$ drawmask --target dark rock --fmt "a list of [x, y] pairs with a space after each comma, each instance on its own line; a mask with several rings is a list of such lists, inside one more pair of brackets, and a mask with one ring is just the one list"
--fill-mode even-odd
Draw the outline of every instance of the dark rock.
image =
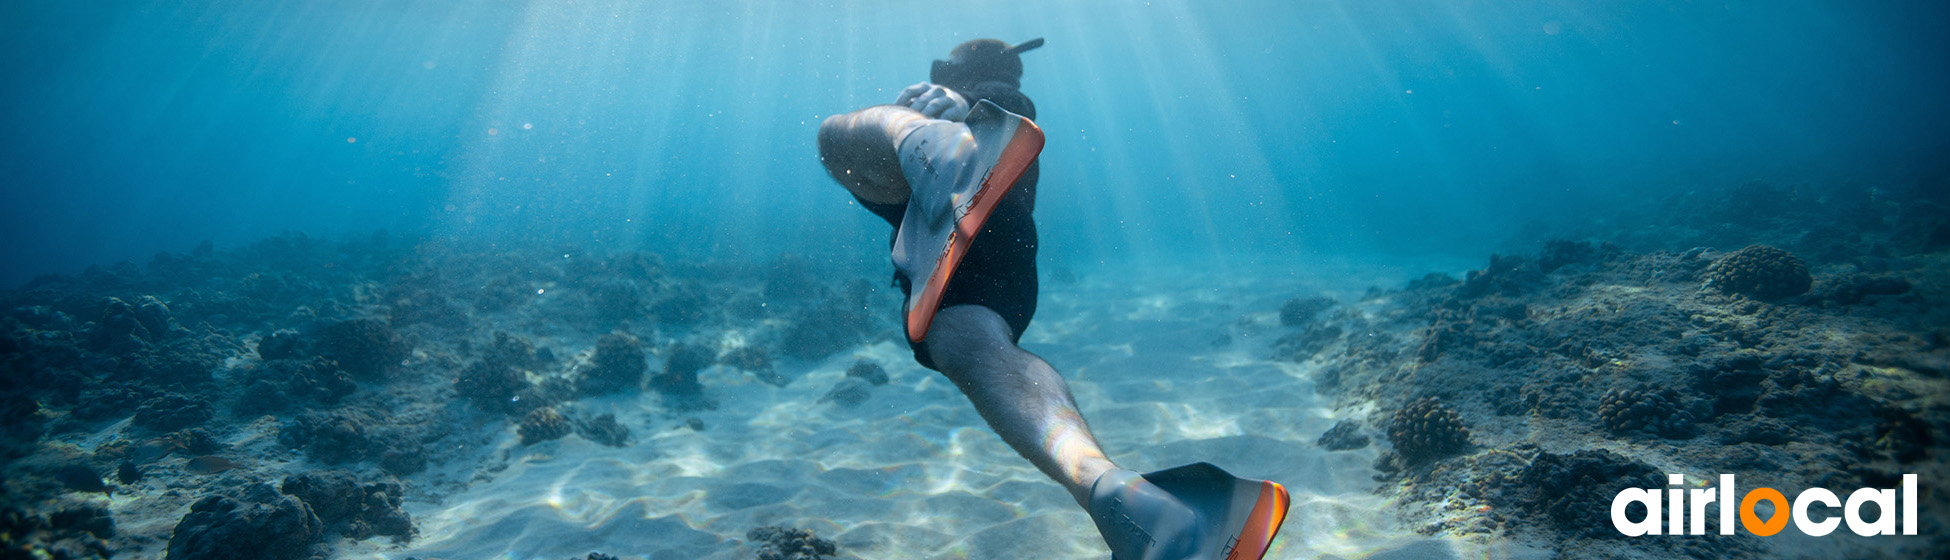
[[368, 457], [372, 444], [363, 420], [342, 412], [329, 413], [309, 413], [281, 427], [279, 438], [280, 443], [294, 449], [302, 449], [311, 460], [327, 465], [363, 460]]
[[106, 507], [90, 504], [86, 504], [60, 511], [49, 516], [48, 521], [50, 528], [85, 532], [101, 539], [113, 538], [116, 532], [110, 513]]
[[143, 476], [137, 465], [133, 461], [127, 460], [123, 460], [118, 467], [116, 477], [119, 482], [125, 485], [133, 484], [142, 480]]
[[1656, 390], [1649, 388], [1608, 391], [1601, 399], [1598, 410], [1599, 423], [1614, 434], [1642, 433], [1653, 436], [1675, 439], [1691, 438], [1695, 433], [1694, 418], [1681, 404], [1682, 396], [1672, 389]]
[[681, 325], [687, 325], [706, 320], [710, 315], [710, 302], [696, 287], [688, 284], [679, 284], [670, 289], [667, 296], [651, 305], [650, 315], [662, 323]]
[[1279, 312], [1279, 318], [1282, 326], [1293, 327], [1309, 325], [1318, 314], [1338, 304], [1334, 299], [1320, 296], [1315, 297], [1291, 299], [1284, 303]]
[[[1580, 450], [1567, 455], [1540, 452], [1519, 475], [1518, 480], [1529, 491], [1516, 493], [1502, 506], [1517, 508], [1546, 516], [1562, 530], [1591, 538], [1623, 538], [1610, 522], [1610, 504], [1617, 493], [1627, 488], [1664, 489], [1665, 483], [1657, 469], [1606, 450]], [[1645, 513], [1641, 506], [1637, 512], [1628, 510], [1627, 518], [1642, 519]]]
[[158, 431], [173, 431], [204, 422], [210, 419], [214, 414], [210, 406], [205, 401], [173, 393], [165, 393], [159, 396], [145, 400], [136, 408], [134, 420], [135, 425]]
[[56, 471], [54, 478], [66, 488], [70, 490], [82, 492], [112, 494], [114, 488], [106, 484], [99, 474], [85, 464], [70, 464]]
[[1800, 259], [1785, 251], [1764, 245], [1752, 245], [1722, 257], [1705, 270], [1706, 285], [1728, 294], [1743, 294], [1766, 300], [1778, 299], [1799, 295], [1808, 291], [1813, 281], [1805, 264]]
[[1341, 451], [1365, 448], [1370, 444], [1370, 438], [1366, 435], [1361, 433], [1359, 423], [1349, 420], [1340, 420], [1316, 441], [1316, 445], [1331, 451]]
[[169, 558], [205, 560], [298, 560], [312, 557], [312, 549], [323, 533], [322, 523], [309, 506], [296, 497], [279, 494], [267, 485], [259, 484], [245, 490], [239, 496], [217, 495], [207, 496], [195, 502], [173, 530], [167, 549]]
[[533, 385], [522, 374], [504, 362], [497, 360], [482, 360], [466, 366], [456, 377], [453, 384], [456, 393], [481, 410], [503, 414], [519, 414], [533, 408], [532, 402], [526, 403], [517, 397], [533, 390]]
[[599, 337], [595, 353], [588, 367], [582, 369], [582, 374], [576, 383], [577, 392], [586, 395], [602, 395], [634, 390], [638, 389], [647, 370], [647, 358], [639, 341], [634, 337], [620, 333], [613, 333]]
[[517, 430], [523, 445], [528, 445], [561, 438], [572, 432], [573, 428], [570, 422], [563, 416], [552, 408], [545, 407], [530, 412], [524, 417]]
[[1519, 256], [1491, 255], [1489, 266], [1484, 269], [1468, 272], [1456, 294], [1463, 298], [1475, 298], [1493, 294], [1499, 294], [1507, 296], [1520, 296], [1540, 286], [1543, 280], [1542, 274], [1534, 264]]
[[268, 336], [261, 338], [257, 346], [257, 352], [261, 360], [293, 360], [302, 359], [308, 356], [309, 350], [304, 342], [296, 331], [287, 329], [277, 331]]
[[618, 422], [613, 414], [603, 414], [590, 420], [577, 423], [576, 432], [585, 439], [610, 447], [626, 447], [630, 434], [629, 429]]
[[1596, 259], [1600, 253], [1587, 241], [1551, 240], [1546, 242], [1537, 261], [1537, 266], [1541, 272], [1548, 274], [1564, 266], [1590, 262]]
[[364, 318], [343, 321], [326, 328], [319, 345], [321, 354], [338, 362], [341, 367], [357, 377], [368, 379], [379, 379], [398, 367], [411, 353], [413, 347], [386, 322], [379, 319]]
[[698, 372], [714, 363], [716, 358], [711, 351], [701, 346], [679, 343], [669, 348], [665, 353], [665, 367], [663, 372], [652, 379], [651, 385], [665, 397], [665, 402], [681, 410], [706, 409], [715, 407], [702, 394], [702, 387], [697, 378]]
[[1389, 438], [1395, 449], [1407, 462], [1411, 464], [1456, 453], [1467, 449], [1469, 445], [1469, 433], [1460, 416], [1437, 397], [1424, 397], [1410, 403], [1394, 415], [1388, 430]]
[[836, 546], [832, 541], [818, 538], [813, 531], [805, 529], [795, 529], [773, 526], [765, 526], [752, 529], [746, 534], [749, 540], [759, 545], [756, 557], [760, 560], [819, 560], [836, 556]]
[[846, 373], [846, 377], [861, 379], [875, 386], [886, 385], [889, 381], [889, 375], [878, 363], [861, 359], [851, 366]]
[[818, 400], [822, 402], [834, 402], [844, 407], [851, 408], [859, 406], [871, 397], [870, 384], [864, 381], [852, 378], [846, 378]]
[[1842, 305], [1857, 305], [1874, 296], [1900, 295], [1907, 293], [1912, 289], [1912, 284], [1906, 279], [1898, 276], [1851, 274], [1826, 280], [1812, 297], [1816, 299]]
[[761, 381], [780, 387], [786, 386], [790, 381], [776, 371], [770, 355], [761, 348], [754, 346], [743, 346], [732, 350], [719, 358], [719, 363], [751, 373]]
[[327, 530], [357, 540], [380, 536], [392, 537], [399, 542], [410, 541], [416, 531], [408, 514], [400, 509], [402, 486], [393, 482], [362, 483], [351, 474], [344, 471], [326, 471], [288, 476], [281, 483], [280, 492], [298, 498], [308, 505]]
[[1274, 343], [1274, 356], [1278, 359], [1296, 362], [1304, 362], [1312, 358], [1333, 343], [1341, 339], [1343, 331], [1340, 327], [1331, 325], [1313, 325], [1297, 333], [1290, 334], [1282, 337]]

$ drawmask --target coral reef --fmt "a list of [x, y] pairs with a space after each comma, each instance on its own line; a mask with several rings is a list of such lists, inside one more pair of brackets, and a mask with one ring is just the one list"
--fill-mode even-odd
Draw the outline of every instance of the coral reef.
[[517, 430], [523, 445], [529, 445], [561, 438], [571, 433], [574, 429], [569, 420], [552, 408], [544, 407], [529, 412], [520, 423]]
[[198, 399], [174, 393], [166, 393], [143, 401], [135, 410], [134, 421], [135, 425], [158, 431], [172, 431], [199, 424], [212, 418], [214, 413], [208, 403]]
[[618, 422], [613, 414], [603, 414], [592, 419], [576, 423], [576, 433], [584, 438], [596, 443], [612, 447], [623, 447], [627, 445], [630, 437], [630, 430]]
[[311, 557], [312, 548], [323, 534], [323, 525], [311, 508], [298, 498], [278, 493], [267, 484], [250, 485], [234, 496], [222, 494], [207, 496], [195, 502], [175, 527], [168, 542], [169, 558], [191, 558], [211, 560], [297, 560]]
[[1705, 272], [1706, 285], [1727, 294], [1743, 294], [1766, 300], [1780, 299], [1800, 295], [1808, 291], [1812, 284], [1812, 277], [1802, 260], [1786, 251], [1763, 245], [1751, 245], [1740, 250], [1727, 254], [1709, 266]]
[[1288, 327], [1298, 327], [1310, 324], [1318, 314], [1334, 307], [1338, 302], [1331, 298], [1322, 296], [1301, 298], [1293, 298], [1284, 303], [1280, 309], [1278, 314], [1281, 325]]
[[1424, 397], [1411, 402], [1395, 413], [1389, 425], [1388, 436], [1396, 451], [1411, 464], [1459, 452], [1467, 448], [1470, 444], [1469, 433], [1460, 416], [1437, 397]]
[[1658, 470], [1641, 462], [1633, 461], [1607, 450], [1580, 450], [1569, 454], [1539, 453], [1515, 480], [1523, 489], [1512, 493], [1502, 505], [1526, 510], [1542, 515], [1556, 523], [1560, 528], [1593, 538], [1622, 538], [1621, 534], [1611, 527], [1609, 510], [1613, 497], [1626, 488], [1666, 488]]
[[813, 531], [805, 529], [796, 529], [774, 526], [765, 526], [752, 529], [746, 535], [747, 539], [759, 545], [756, 557], [760, 560], [819, 560], [836, 556], [837, 547], [832, 541], [818, 538]]
[[663, 372], [649, 380], [649, 384], [663, 395], [663, 402], [681, 410], [699, 410], [703, 408], [714, 408], [714, 404], [704, 397], [704, 384], [698, 383], [698, 372], [719, 360], [708, 348], [690, 343], [676, 343], [663, 352]]
[[107, 511], [97, 506], [85, 505], [57, 512], [44, 517], [27, 513], [10, 504], [0, 507], [0, 557], [9, 560], [49, 559], [70, 560], [94, 560], [112, 558], [114, 552], [105, 540], [115, 536], [115, 529]]
[[633, 336], [620, 333], [610, 333], [599, 338], [594, 354], [588, 366], [580, 370], [581, 375], [576, 381], [576, 390], [583, 395], [602, 395], [634, 390], [638, 389], [647, 370], [647, 357], [640, 342]]
[[1601, 399], [1597, 413], [1601, 425], [1613, 433], [1620, 434], [1642, 433], [1658, 437], [1681, 439], [1693, 437], [1695, 433], [1694, 416], [1681, 404], [1682, 396], [1672, 389], [1656, 390], [1648, 388], [1607, 391]]
[[783, 387], [789, 384], [790, 380], [778, 373], [769, 354], [759, 347], [753, 346], [742, 346], [733, 349], [718, 358], [718, 363], [750, 373], [759, 380], [778, 387]]
[[298, 498], [308, 505], [327, 531], [358, 540], [379, 536], [389, 536], [400, 542], [410, 541], [416, 531], [409, 515], [400, 509], [402, 489], [398, 483], [390, 482], [361, 483], [356, 477], [346, 471], [327, 471], [287, 476], [278, 487], [282, 493]]
[[522, 399], [522, 395], [532, 392], [534, 386], [522, 374], [502, 360], [488, 359], [472, 363], [460, 371], [452, 384], [455, 392], [481, 410], [503, 414], [520, 414], [540, 405], [535, 402], [541, 399]]
[[360, 378], [377, 379], [384, 377], [410, 355], [412, 346], [384, 320], [365, 318], [338, 322], [326, 328], [318, 345], [322, 355], [336, 361], [347, 371]]
[[1315, 441], [1315, 445], [1331, 451], [1341, 451], [1365, 448], [1370, 444], [1370, 438], [1366, 435], [1361, 433], [1359, 423], [1349, 420], [1340, 420], [1319, 438]]

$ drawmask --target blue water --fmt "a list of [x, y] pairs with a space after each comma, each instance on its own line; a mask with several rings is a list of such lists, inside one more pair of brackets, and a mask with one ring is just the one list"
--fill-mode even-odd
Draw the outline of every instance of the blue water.
[[12, 2], [0, 7], [6, 178], [0, 209], [0, 282], [14, 286], [32, 276], [188, 248], [206, 238], [225, 248], [284, 231], [326, 236], [383, 230], [416, 236], [529, 241], [734, 257], [785, 251], [867, 261], [888, 232], [825, 177], [814, 156], [813, 133], [821, 117], [880, 102], [925, 77], [929, 62], [970, 37], [1048, 38], [1048, 46], [1025, 56], [1025, 84], [1048, 134], [1038, 215], [1046, 261], [1084, 265], [1101, 260], [1281, 259], [1300, 254], [1480, 254], [1537, 240], [1512, 238], [1525, 224], [1577, 221], [1582, 210], [1666, 193], [1728, 187], [1747, 181], [1908, 180], [1941, 172], [1950, 125], [1944, 102], [1948, 9], [1939, 2], [1195, 2], [963, 2], [948, 10], [874, 2], [248, 2]]

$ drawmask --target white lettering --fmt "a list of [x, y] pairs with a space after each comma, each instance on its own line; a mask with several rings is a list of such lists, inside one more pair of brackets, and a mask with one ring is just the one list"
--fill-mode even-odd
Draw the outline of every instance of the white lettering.
[[[1896, 495], [1895, 490], [1881, 490], [1869, 488], [1863, 488], [1851, 493], [1846, 503], [1844, 518], [1851, 531], [1862, 536], [1895, 535]], [[1875, 503], [1878, 509], [1878, 516], [1875, 522], [1866, 522], [1861, 518], [1862, 506], [1866, 503]]]
[[1916, 535], [1917, 501], [1917, 474], [1905, 474], [1902, 478], [1902, 487], [1903, 491], [1902, 500], [1903, 507], [1902, 522], [1904, 535]]
[[[1706, 518], [1705, 508], [1707, 504], [1716, 502], [1715, 490], [1711, 489], [1692, 489], [1691, 494], [1691, 524], [1689, 534], [1694, 535], [1705, 535], [1704, 527]], [[1721, 509], [1732, 509], [1722, 503]]]
[[[1660, 495], [1658, 491], [1638, 488], [1629, 488], [1622, 491], [1615, 497], [1611, 507], [1611, 519], [1614, 527], [1626, 536], [1635, 537], [1646, 535], [1661, 535], [1660, 520], [1661, 516]], [[1636, 522], [1628, 520], [1626, 514], [1627, 506], [1635, 502], [1643, 504], [1648, 512], [1643, 520]]]
[[1720, 531], [1721, 535], [1735, 535], [1735, 513], [1739, 503], [1735, 498], [1735, 474], [1721, 474], [1720, 479]]
[[1811, 488], [1798, 495], [1794, 501], [1792, 508], [1792, 519], [1799, 530], [1811, 536], [1824, 536], [1831, 533], [1842, 521], [1831, 515], [1821, 522], [1812, 522], [1808, 516], [1809, 504], [1820, 503], [1828, 507], [1840, 507], [1841, 503], [1833, 492], [1820, 488]]

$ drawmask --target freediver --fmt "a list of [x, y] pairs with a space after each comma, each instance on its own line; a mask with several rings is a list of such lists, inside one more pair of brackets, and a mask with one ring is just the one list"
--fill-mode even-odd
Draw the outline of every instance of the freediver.
[[1019, 90], [1023, 68], [1019, 54], [1044, 45], [1040, 38], [1013, 45], [994, 39], [975, 39], [954, 47], [947, 60], [935, 60], [928, 80], [903, 89], [893, 103], [826, 118], [817, 135], [823, 166], [858, 202], [895, 227], [892, 252], [896, 283], [908, 297], [902, 314], [905, 333], [918, 363], [943, 373], [967, 396], [990, 428], [1018, 453], [1059, 484], [1090, 514], [1116, 560], [1256, 560], [1263, 556], [1287, 514], [1289, 497], [1280, 484], [1237, 478], [1206, 462], [1142, 474], [1118, 467], [1106, 456], [1083, 418], [1064, 379], [1047, 362], [1016, 345], [1035, 312], [1038, 287], [1036, 266], [1037, 234], [1032, 216], [1043, 135], [1034, 123], [1035, 105]]

